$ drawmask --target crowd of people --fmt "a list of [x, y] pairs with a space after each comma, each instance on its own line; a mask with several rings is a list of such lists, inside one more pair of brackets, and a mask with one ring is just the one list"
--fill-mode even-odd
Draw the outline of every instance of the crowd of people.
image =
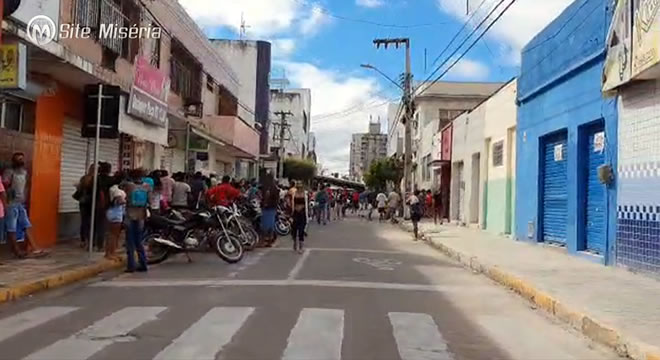
[[[142, 240], [146, 218], [151, 214], [165, 212], [171, 208], [192, 210], [219, 205], [228, 206], [242, 196], [249, 201], [256, 201], [262, 210], [260, 246], [271, 246], [276, 238], [276, 218], [279, 211], [290, 218], [295, 251], [302, 252], [309, 221], [314, 220], [320, 225], [343, 219], [348, 212], [370, 221], [376, 211], [379, 221], [397, 222], [403, 211], [402, 196], [394, 190], [389, 193], [341, 188], [322, 183], [315, 186], [313, 190], [305, 187], [302, 182], [293, 182], [288, 187], [278, 186], [272, 174], [268, 173], [259, 180], [233, 179], [227, 175], [219, 179], [215, 175], [205, 176], [200, 172], [189, 174], [178, 172], [172, 175], [167, 170], [156, 170], [147, 174], [143, 169], [122, 170], [114, 172], [110, 163], [100, 162], [97, 166], [91, 165], [86, 174], [79, 179], [73, 198], [79, 202], [80, 218], [80, 246], [86, 248], [91, 244], [96, 251], [104, 251], [107, 259], [116, 259], [122, 231], [125, 231], [125, 245], [128, 257], [127, 271], [147, 271], [147, 265]], [[31, 225], [26, 207], [28, 195], [28, 172], [25, 167], [24, 154], [14, 153], [11, 164], [0, 176], [0, 231], [0, 241], [7, 240], [13, 253], [19, 258], [48, 255], [37, 247], [31, 235]], [[410, 206], [412, 219], [415, 224], [423, 217], [434, 217], [437, 222], [442, 209], [441, 193], [422, 190], [408, 196], [405, 200]], [[97, 181], [97, 197], [93, 200], [95, 168]], [[92, 216], [94, 220], [94, 234], [90, 237]], [[134, 257], [135, 253], [139, 254], [137, 265]]]

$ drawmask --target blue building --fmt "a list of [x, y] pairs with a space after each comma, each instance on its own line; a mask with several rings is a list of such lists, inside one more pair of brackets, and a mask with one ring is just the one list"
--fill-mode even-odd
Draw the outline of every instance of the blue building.
[[601, 79], [605, 54], [606, 38], [613, 10], [609, 7], [611, 0], [576, 0], [556, 19], [537, 35], [522, 51], [521, 73], [518, 84], [518, 100], [516, 208], [515, 235], [518, 240], [551, 243], [566, 247], [567, 251], [602, 263], [611, 264], [616, 235], [616, 185], [612, 181], [605, 186], [598, 175], [617, 168], [617, 100], [603, 97], [601, 91]]

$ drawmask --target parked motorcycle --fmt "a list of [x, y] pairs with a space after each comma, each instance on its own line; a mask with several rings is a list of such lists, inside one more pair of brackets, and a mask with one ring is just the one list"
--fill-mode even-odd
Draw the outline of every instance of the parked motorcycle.
[[144, 240], [147, 253], [148, 264], [155, 264], [165, 261], [171, 254], [184, 253], [190, 263], [192, 260], [189, 253], [195, 251], [205, 251], [213, 248], [218, 256], [229, 263], [236, 263], [242, 259], [244, 252], [240, 237], [226, 228], [222, 219], [227, 209], [204, 210], [195, 212], [186, 217], [182, 213], [172, 210], [165, 216], [155, 215], [150, 216], [147, 221], [147, 235]]

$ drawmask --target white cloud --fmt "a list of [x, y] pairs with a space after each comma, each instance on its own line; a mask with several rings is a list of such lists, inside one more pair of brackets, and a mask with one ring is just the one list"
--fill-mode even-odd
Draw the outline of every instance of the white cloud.
[[480, 62], [473, 60], [463, 58], [448, 72], [447, 76], [450, 77], [461, 80], [486, 80], [490, 72], [488, 66]]
[[[240, 0], [178, 0], [188, 13], [203, 27], [209, 27], [226, 26], [237, 32], [240, 28], [242, 15], [247, 27], [247, 34], [259, 37], [267, 37], [294, 29], [299, 26], [308, 30], [315, 29], [327, 22], [323, 13], [319, 17], [316, 5], [308, 6], [303, 6], [304, 2], [295, 0]], [[316, 18], [315, 22], [309, 21]]]
[[323, 25], [330, 23], [330, 19], [320, 6], [314, 5], [308, 17], [300, 22], [300, 32], [305, 36], [311, 36], [317, 33]]
[[359, 6], [371, 8], [376, 8], [381, 6], [385, 4], [383, 0], [356, 0], [356, 4]]
[[[574, 0], [517, 0], [489, 31], [488, 36], [501, 42], [507, 47], [507, 60], [519, 63], [520, 59], [520, 50], [540, 31], [559, 15]], [[468, 20], [465, 10], [465, 2], [456, 0], [436, 0], [441, 10], [463, 21]], [[500, 0], [487, 0], [472, 21], [473, 25], [478, 24]], [[501, 12], [508, 2], [504, 2], [495, 12], [491, 19]], [[473, 11], [482, 2], [473, 1]], [[487, 20], [486, 24], [493, 20]]]
[[290, 38], [282, 38], [278, 39], [274, 39], [270, 41], [272, 45], [271, 53], [273, 58], [278, 59], [285, 59], [289, 57], [294, 51], [296, 47], [296, 43], [294, 39]]
[[[370, 114], [375, 120], [380, 115], [381, 121], [386, 122], [387, 105], [373, 106], [384, 103], [387, 99], [377, 94], [381, 89], [376, 78], [358, 77], [332, 70], [321, 69], [310, 63], [283, 62], [279, 64], [286, 69], [287, 76], [294, 86], [312, 89], [312, 129], [317, 135], [317, 152], [323, 167], [328, 169], [332, 172], [346, 173], [348, 171], [350, 143], [352, 133], [367, 132]], [[354, 110], [343, 116], [326, 117], [322, 115], [340, 112], [349, 108]]]

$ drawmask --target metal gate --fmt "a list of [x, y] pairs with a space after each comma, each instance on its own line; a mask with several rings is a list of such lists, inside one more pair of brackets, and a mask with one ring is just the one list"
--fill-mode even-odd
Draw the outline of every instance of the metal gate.
[[61, 154], [60, 190], [59, 197], [59, 213], [73, 213], [78, 212], [78, 202], [72, 196], [81, 177], [85, 174], [88, 164], [91, 164], [88, 144], [88, 140], [81, 137], [81, 122], [71, 118], [65, 118], [63, 125], [63, 134]]
[[568, 198], [567, 190], [568, 186], [567, 175], [567, 137], [566, 132], [546, 137], [543, 142], [542, 173], [542, 241], [565, 244], [567, 236], [567, 220]]
[[598, 177], [598, 167], [605, 164], [605, 135], [603, 125], [599, 124], [588, 129], [586, 134], [588, 139], [587, 143], [585, 169], [587, 173], [583, 177], [586, 181], [586, 189], [585, 225], [586, 249], [599, 254], [604, 254], [606, 249], [606, 239], [605, 235], [606, 219], [606, 191], [604, 185], [601, 184]]

